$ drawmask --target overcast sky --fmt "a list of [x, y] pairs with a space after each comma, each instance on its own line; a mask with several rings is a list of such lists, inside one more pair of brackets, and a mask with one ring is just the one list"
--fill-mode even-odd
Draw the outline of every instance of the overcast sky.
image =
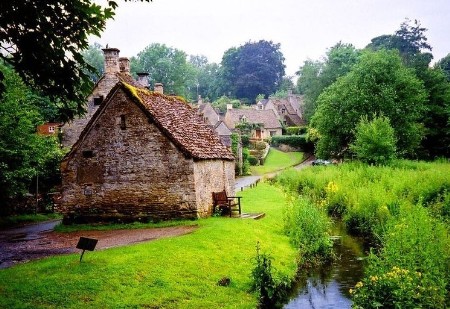
[[[428, 29], [426, 33], [429, 43], [433, 48], [434, 60], [438, 60], [450, 53], [450, 0], [266, 0], [154, 0], [150, 3], [137, 1], [127, 2], [118, 0], [119, 6], [114, 20], [109, 21], [101, 37], [91, 37], [90, 43], [97, 42], [104, 46], [120, 48], [120, 56], [128, 57], [135, 56], [147, 46], [153, 43], [159, 43], [182, 50], [189, 55], [205, 55], [210, 62], [219, 63], [225, 51], [232, 47], [237, 47], [251, 41], [265, 40], [282, 44], [280, 49], [284, 56], [287, 75], [293, 76], [306, 59], [318, 60], [325, 55], [327, 49], [338, 42], [351, 43], [358, 48], [364, 48], [374, 37], [384, 34], [393, 34], [406, 18], [419, 20], [422, 26]], [[107, 1], [98, 0], [97, 3], [103, 4]]]

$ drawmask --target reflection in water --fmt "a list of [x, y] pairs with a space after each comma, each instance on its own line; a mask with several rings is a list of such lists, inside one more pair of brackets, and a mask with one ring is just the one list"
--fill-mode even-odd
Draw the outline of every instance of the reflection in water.
[[331, 265], [327, 265], [313, 270], [298, 281], [298, 288], [296, 296], [283, 308], [289, 309], [298, 308], [312, 308], [316, 309], [323, 308], [333, 308], [337, 309], [346, 308], [351, 308], [351, 304], [349, 289], [354, 287], [357, 282], [360, 281], [363, 275], [363, 259], [364, 255], [362, 241], [346, 234], [344, 229], [341, 223], [336, 223], [333, 234], [338, 236], [333, 236], [334, 244], [334, 251], [338, 258]]

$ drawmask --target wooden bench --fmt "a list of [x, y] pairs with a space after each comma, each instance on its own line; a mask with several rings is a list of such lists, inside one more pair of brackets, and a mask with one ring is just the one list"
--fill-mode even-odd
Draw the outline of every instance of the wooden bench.
[[241, 214], [241, 208], [240, 201], [241, 197], [235, 196], [227, 196], [227, 194], [225, 190], [224, 191], [218, 192], [214, 192], [212, 193], [213, 203], [213, 213], [215, 213], [217, 207], [221, 210], [225, 210], [229, 212], [231, 218], [232, 214], [233, 209], [234, 210], [238, 210], [240, 216]]

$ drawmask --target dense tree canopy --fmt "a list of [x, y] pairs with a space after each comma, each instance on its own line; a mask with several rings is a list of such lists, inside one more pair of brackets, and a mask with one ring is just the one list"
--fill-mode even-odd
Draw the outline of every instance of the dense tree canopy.
[[38, 96], [25, 86], [18, 75], [5, 65], [0, 64], [0, 68], [4, 75], [5, 90], [0, 102], [0, 203], [4, 203], [9, 198], [28, 192], [31, 181], [36, 175], [45, 176], [57, 172], [57, 167], [62, 154], [57, 139], [50, 137], [43, 137], [36, 134], [36, 126], [44, 122], [43, 110], [38, 104], [45, 99]]
[[261, 40], [258, 42], [249, 42], [237, 48], [235, 47], [229, 49], [225, 52], [221, 62], [222, 68], [222, 75], [224, 86], [224, 90], [235, 97], [245, 99], [252, 103], [258, 94], [268, 95], [275, 92], [281, 84], [285, 73], [284, 58], [280, 50], [280, 44], [275, 44], [270, 41]]
[[148, 46], [135, 57], [131, 57], [131, 71], [135, 73], [142, 72], [148, 72], [150, 84], [152, 87], [156, 83], [164, 83], [164, 93], [174, 94], [186, 97], [190, 97], [190, 88], [195, 87], [196, 86], [195, 71], [192, 65], [187, 60], [187, 54], [183, 51], [169, 47], [164, 44], [155, 43]]
[[104, 55], [102, 50], [102, 46], [98, 43], [94, 43], [93, 45], [89, 45], [88, 49], [81, 53], [85, 62], [93, 68], [93, 70], [86, 70], [85, 72], [94, 83], [103, 75], [104, 71]]
[[435, 68], [439, 68], [443, 70], [446, 76], [448, 81], [450, 82], [450, 52], [448, 55], [441, 59], [435, 64]]
[[311, 124], [318, 132], [320, 136], [316, 150], [318, 156], [325, 157], [345, 155], [348, 151], [348, 145], [354, 141], [354, 131], [357, 121], [363, 116], [367, 116], [369, 121], [375, 115], [383, 115], [389, 119], [395, 131], [398, 151], [402, 151], [401, 155], [413, 155], [418, 146], [422, 135], [418, 121], [424, 109], [426, 94], [422, 82], [415, 76], [414, 72], [403, 65], [398, 52], [382, 50], [377, 52], [365, 52], [349, 73], [341, 78], [324, 90], [317, 100], [318, 108], [312, 119]]
[[318, 97], [323, 90], [334, 82], [335, 82], [338, 77], [343, 76], [348, 73], [359, 58], [360, 52], [352, 45], [339, 42], [327, 51], [326, 56], [322, 61], [315, 61], [307, 60], [297, 73], [298, 77], [297, 84], [297, 90], [305, 96], [305, 117], [308, 121], [314, 113], [316, 108], [316, 102]]

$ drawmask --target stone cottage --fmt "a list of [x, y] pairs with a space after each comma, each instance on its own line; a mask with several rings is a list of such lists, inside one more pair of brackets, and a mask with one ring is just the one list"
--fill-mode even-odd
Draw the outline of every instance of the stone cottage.
[[263, 139], [268, 138], [272, 136], [282, 135], [282, 127], [273, 110], [242, 109], [237, 109], [229, 108], [225, 115], [224, 121], [227, 126], [231, 131], [236, 130], [236, 126], [245, 123], [259, 125], [259, 127], [252, 129], [251, 134], [251, 138], [258, 139]]
[[232, 196], [234, 192], [234, 156], [189, 105], [181, 99], [162, 94], [162, 89], [154, 92], [144, 88], [135, 87], [123, 81], [118, 81], [100, 105], [61, 164], [62, 180], [62, 200], [61, 208], [65, 223], [74, 222], [156, 220], [205, 217], [212, 213], [212, 192], [225, 190]]
[[232, 143], [231, 138], [232, 133], [230, 129], [229, 129], [221, 118], [222, 118], [217, 110], [213, 108], [210, 103], [203, 103], [199, 96], [199, 101], [196, 107], [197, 108], [197, 112], [204, 121], [206, 123], [214, 130], [219, 137], [223, 144], [227, 146], [227, 147], [231, 147]]
[[304, 115], [304, 107], [303, 96], [294, 95], [290, 89], [286, 98], [274, 98], [264, 99], [256, 103], [255, 109], [260, 110], [273, 110], [279, 120], [283, 125], [288, 126], [298, 126], [305, 125]]
[[87, 99], [86, 110], [86, 114], [81, 117], [77, 118], [70, 122], [65, 124], [62, 128], [63, 137], [62, 138], [62, 144], [66, 147], [71, 147], [76, 142], [82, 131], [98, 108], [111, 90], [119, 81], [122, 81], [135, 86], [147, 86], [148, 82], [146, 79], [146, 75], [139, 75], [137, 82], [132, 77], [130, 71], [130, 63], [128, 58], [124, 57], [119, 57], [120, 50], [116, 48], [106, 48], [102, 50], [104, 55], [104, 73], [101, 77], [95, 84], [93, 89]]

